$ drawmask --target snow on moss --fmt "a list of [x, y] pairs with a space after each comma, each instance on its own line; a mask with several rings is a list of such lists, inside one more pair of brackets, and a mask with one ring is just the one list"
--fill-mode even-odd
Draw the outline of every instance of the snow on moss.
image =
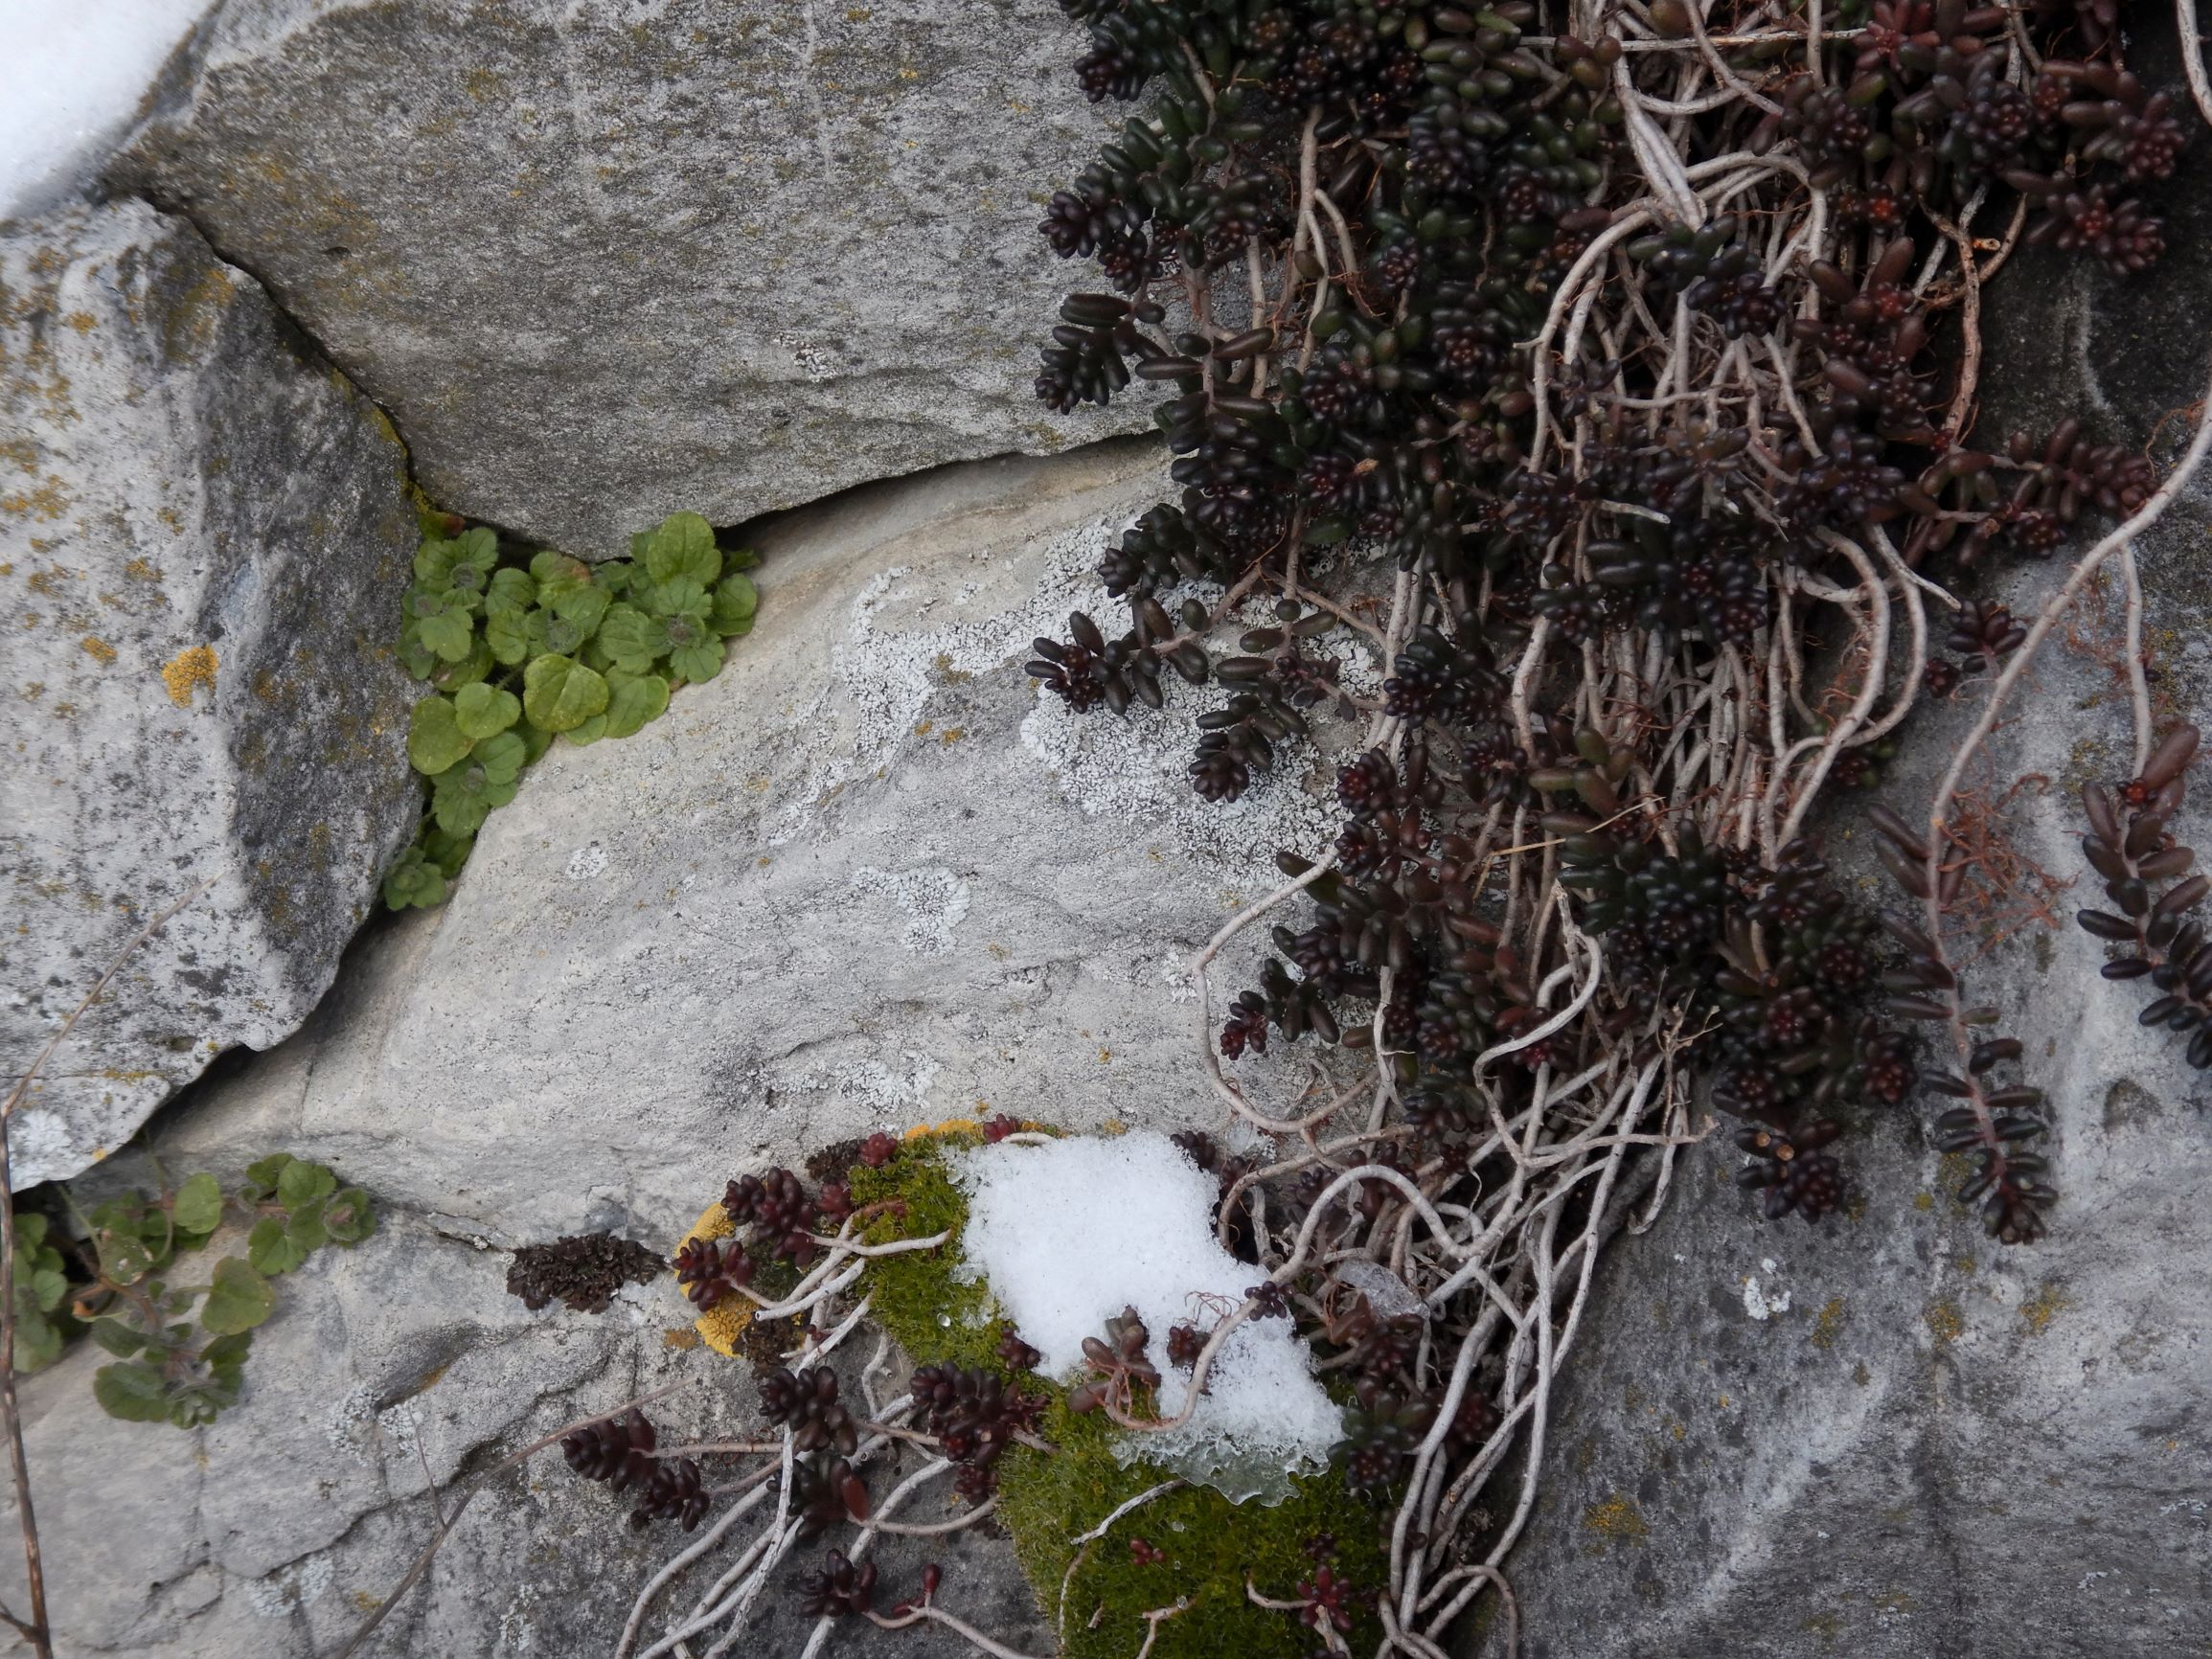
[[[1147, 1131], [1112, 1138], [1070, 1137], [1040, 1146], [1003, 1144], [975, 1148], [946, 1161], [970, 1206], [963, 1245], [969, 1270], [987, 1280], [1004, 1313], [1042, 1356], [1038, 1370], [1063, 1381], [1080, 1374], [1083, 1338], [1102, 1335], [1106, 1320], [1133, 1305], [1151, 1332], [1148, 1356], [1160, 1373], [1159, 1410], [1172, 1417], [1183, 1408], [1188, 1375], [1169, 1362], [1165, 1341], [1171, 1326], [1190, 1321], [1204, 1329], [1242, 1300], [1258, 1271], [1232, 1257], [1214, 1238], [1215, 1182], [1165, 1135]], [[1214, 1486], [1234, 1499], [1279, 1501], [1290, 1493], [1289, 1475], [1322, 1467], [1341, 1434], [1339, 1411], [1311, 1374], [1308, 1352], [1285, 1319], [1247, 1320], [1223, 1345], [1193, 1419], [1177, 1430], [1126, 1437], [1118, 1450]]]

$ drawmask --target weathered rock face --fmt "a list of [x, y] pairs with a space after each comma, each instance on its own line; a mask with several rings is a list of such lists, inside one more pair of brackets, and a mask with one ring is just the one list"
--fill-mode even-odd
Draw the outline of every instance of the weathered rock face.
[[399, 443], [368, 401], [301, 348], [259, 287], [214, 256], [189, 225], [135, 202], [11, 224], [0, 241], [0, 660], [14, 714], [13, 740], [0, 750], [0, 857], [8, 867], [0, 957], [0, 1069], [10, 1085], [144, 922], [204, 879], [210, 889], [141, 951], [51, 1060], [11, 1130], [19, 1185], [74, 1173], [127, 1137], [161, 1101], [229, 1045], [269, 1046], [290, 1033], [321, 996], [391, 854], [412, 830], [420, 800], [402, 747], [410, 690], [383, 644], [383, 621], [396, 617], [415, 536]]
[[376, 930], [303, 1035], [210, 1087], [164, 1125], [164, 1149], [236, 1166], [272, 1147], [325, 1156], [374, 1192], [509, 1242], [627, 1221], [671, 1239], [742, 1161], [782, 1161], [869, 1129], [1006, 1111], [1093, 1126], [1110, 1118], [1178, 1127], [1212, 1111], [1197, 1066], [1198, 1016], [1186, 964], [1234, 908], [1278, 882], [1272, 852], [1330, 833], [1317, 747], [1300, 743], [1233, 808], [1208, 808], [1188, 781], [1190, 692], [1162, 714], [1072, 716], [1020, 671], [1033, 635], [1060, 628], [1076, 604], [1107, 616], [1094, 572], [1100, 550], [1161, 488], [1157, 449], [1129, 443], [1050, 461], [981, 463], [791, 516], [763, 540], [761, 623], [715, 682], [682, 692], [667, 716], [632, 739], [553, 750], [486, 827], [450, 904]]
[[[326, 1158], [375, 1193], [392, 1219], [357, 1251], [326, 1250], [284, 1284], [279, 1315], [257, 1334], [243, 1403], [200, 1434], [110, 1422], [89, 1398], [89, 1350], [31, 1381], [32, 1462], [66, 1653], [272, 1659], [331, 1652], [433, 1529], [416, 1446], [441, 1481], [568, 1420], [682, 1377], [692, 1385], [658, 1416], [691, 1439], [750, 1436], [760, 1420], [745, 1369], [684, 1344], [691, 1313], [671, 1280], [625, 1290], [607, 1314], [528, 1313], [499, 1288], [508, 1258], [461, 1240], [528, 1241], [607, 1224], [666, 1249], [736, 1170], [878, 1127], [1014, 1109], [1092, 1128], [1112, 1118], [1174, 1126], [1215, 1116], [1195, 1063], [1199, 1025], [1184, 965], [1234, 909], [1275, 880], [1271, 851], [1327, 834], [1322, 744], [1286, 744], [1281, 768], [1230, 808], [1206, 808], [1187, 781], [1189, 690], [1166, 713], [1074, 717], [1020, 672], [1029, 641], [1078, 604], [1106, 613], [1093, 573], [1100, 547], [1161, 489], [1159, 450], [1129, 442], [1047, 461], [984, 462], [796, 514], [763, 536], [761, 624], [713, 683], [681, 691], [668, 715], [634, 738], [551, 752], [487, 825], [450, 905], [371, 927], [308, 1028], [271, 1053], [233, 1058], [162, 1120], [158, 1147], [168, 1170], [232, 1169], [272, 1148]], [[636, 1590], [677, 1547], [667, 1528], [638, 1539], [621, 1528], [622, 1507], [542, 1455], [530, 1479], [505, 1476], [473, 1511], [375, 1653], [610, 1653]], [[1005, 1540], [979, 1531], [875, 1552], [901, 1594], [937, 1558], [962, 1613], [1028, 1652], [1051, 1648]], [[798, 1652], [807, 1632], [787, 1585], [742, 1651]], [[153, 1174], [134, 1151], [88, 1176], [87, 1193]], [[901, 1636], [924, 1659], [967, 1651], [946, 1631]]]
[[169, 97], [121, 172], [135, 187], [190, 212], [224, 254], [255, 272], [405, 432], [422, 485], [442, 506], [595, 557], [626, 551], [627, 534], [681, 509], [724, 524], [940, 463], [1130, 430], [1129, 412], [1059, 422], [1031, 395], [1038, 343], [1053, 321], [1064, 273], [1036, 232], [1041, 201], [1084, 163], [1108, 122], [1083, 102], [1066, 67], [1082, 35], [1048, 0], [990, 0], [950, 8], [915, 0], [854, 7], [682, 0], [638, 11], [604, 0], [347, 3], [227, 3], [172, 69]]

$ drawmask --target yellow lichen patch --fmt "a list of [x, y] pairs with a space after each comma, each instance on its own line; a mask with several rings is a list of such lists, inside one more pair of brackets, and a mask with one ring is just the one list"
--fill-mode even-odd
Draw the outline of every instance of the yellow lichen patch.
[[1841, 1296], [1831, 1298], [1820, 1310], [1809, 1339], [1816, 1349], [1827, 1350], [1833, 1347], [1845, 1322], [1846, 1304]]
[[1585, 1530], [1617, 1541], [1639, 1540], [1648, 1536], [1649, 1528], [1633, 1501], [1625, 1494], [1617, 1493], [1606, 1501], [1586, 1507], [1582, 1523]]
[[1947, 1299], [1927, 1305], [1923, 1313], [1924, 1321], [1939, 1344], [1949, 1344], [1964, 1333], [1965, 1324], [1961, 1310], [1955, 1303]]
[[[693, 1324], [698, 1339], [714, 1351], [728, 1357], [736, 1357], [740, 1339], [752, 1319], [753, 1309], [749, 1304], [734, 1297], [702, 1313]], [[708, 1207], [680, 1242], [677, 1251], [694, 1242], [730, 1238], [737, 1229], [718, 1200]]]
[[2047, 1282], [2030, 1298], [2021, 1304], [2019, 1312], [2028, 1335], [2041, 1336], [2059, 1313], [2073, 1306], [2071, 1299], [2057, 1283]]
[[103, 667], [111, 666], [117, 659], [117, 651], [113, 647], [96, 636], [87, 635], [80, 643], [81, 648]]
[[125, 575], [132, 580], [151, 581], [160, 580], [161, 572], [143, 557], [133, 557], [125, 567]]
[[165, 666], [161, 671], [170, 698], [179, 709], [190, 709], [195, 690], [204, 685], [213, 694], [218, 662], [217, 654], [211, 647], [203, 645], [187, 648]]
[[93, 314], [80, 310], [70, 313], [64, 320], [66, 325], [74, 330], [81, 334], [90, 331], [97, 324], [97, 319]]

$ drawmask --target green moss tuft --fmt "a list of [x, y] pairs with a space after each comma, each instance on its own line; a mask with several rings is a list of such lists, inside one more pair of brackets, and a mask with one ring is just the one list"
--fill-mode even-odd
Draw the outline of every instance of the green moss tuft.
[[853, 1196], [859, 1206], [897, 1199], [905, 1211], [876, 1217], [865, 1230], [872, 1243], [951, 1231], [955, 1238], [945, 1249], [873, 1259], [864, 1277], [873, 1317], [918, 1364], [952, 1363], [965, 1367], [996, 1366], [995, 1347], [1004, 1330], [986, 1284], [960, 1278], [965, 1263], [957, 1245], [968, 1215], [968, 1203], [944, 1168], [944, 1151], [977, 1144], [979, 1136], [952, 1131], [904, 1143], [882, 1170], [855, 1165], [849, 1177]]
[[[1188, 1487], [1153, 1500], [1124, 1519], [1091, 1549], [1068, 1588], [1063, 1652], [1071, 1659], [1125, 1659], [1144, 1641], [1144, 1613], [1189, 1596], [1189, 1609], [1160, 1625], [1153, 1659], [1300, 1659], [1314, 1644], [1294, 1614], [1257, 1608], [1245, 1597], [1247, 1577], [1265, 1597], [1288, 1601], [1319, 1565], [1307, 1545], [1324, 1534], [1334, 1537], [1333, 1570], [1365, 1590], [1381, 1584], [1385, 1571], [1377, 1513], [1356, 1500], [1333, 1471], [1294, 1482], [1294, 1495], [1280, 1506], [1236, 1505], [1210, 1488]], [[1048, 1617], [1058, 1621], [1060, 1584], [1078, 1552], [1067, 1540], [1093, 1528], [1117, 1506], [1169, 1477], [1153, 1465], [1122, 1466], [1112, 1454], [1112, 1427], [1100, 1416], [1073, 1416], [1057, 1391], [1041, 1432], [1061, 1450], [1056, 1456], [1018, 1449], [1002, 1467], [1000, 1516], [1013, 1535], [1018, 1558]], [[1354, 1651], [1371, 1651], [1380, 1637], [1380, 1627], [1370, 1616], [1350, 1633]], [[1166, 1554], [1163, 1562], [1143, 1565], [1129, 1548], [1138, 1536]]]
[[[1294, 1483], [1293, 1496], [1280, 1506], [1236, 1505], [1209, 1488], [1185, 1488], [1146, 1504], [1092, 1547], [1067, 1590], [1063, 1652], [1070, 1659], [1125, 1659], [1144, 1642], [1144, 1613], [1189, 1596], [1190, 1608], [1160, 1625], [1152, 1659], [1300, 1659], [1314, 1644], [1294, 1614], [1253, 1607], [1244, 1594], [1247, 1578], [1270, 1599], [1288, 1600], [1319, 1565], [1307, 1545], [1322, 1534], [1334, 1537], [1333, 1571], [1365, 1590], [1382, 1583], [1386, 1571], [1377, 1511], [1358, 1502], [1334, 1471]], [[958, 1239], [968, 1205], [943, 1165], [945, 1151], [977, 1144], [974, 1133], [955, 1131], [905, 1143], [882, 1170], [854, 1169], [851, 1191], [860, 1203], [901, 1199], [906, 1213], [878, 1218], [868, 1232], [877, 1241], [953, 1230], [954, 1241], [942, 1250], [875, 1259], [865, 1276], [874, 1316], [917, 1362], [998, 1367], [995, 1347], [1005, 1329], [985, 1285], [962, 1280]], [[1118, 1505], [1170, 1477], [1154, 1465], [1123, 1466], [1113, 1455], [1114, 1429], [1103, 1417], [1069, 1413], [1064, 1391], [1037, 1377], [1026, 1380], [1052, 1396], [1040, 1433], [1060, 1450], [1051, 1454], [1018, 1446], [1000, 1464], [1000, 1517], [1013, 1537], [1018, 1560], [1049, 1620], [1059, 1623], [1061, 1583], [1078, 1552], [1067, 1540], [1091, 1529]], [[1371, 1615], [1350, 1633], [1355, 1651], [1372, 1650], [1381, 1634]], [[1129, 1546], [1138, 1536], [1165, 1554], [1165, 1562], [1141, 1564]]]

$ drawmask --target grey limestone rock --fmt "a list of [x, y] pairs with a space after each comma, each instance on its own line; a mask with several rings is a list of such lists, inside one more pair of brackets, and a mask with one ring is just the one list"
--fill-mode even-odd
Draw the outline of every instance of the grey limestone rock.
[[629, 534], [681, 509], [724, 524], [953, 460], [1059, 446], [1143, 422], [1127, 408], [1056, 421], [1029, 389], [1067, 274], [1036, 231], [1044, 199], [1078, 171], [1111, 124], [1083, 102], [1066, 66], [1082, 34], [1047, 0], [884, 0], [855, 8], [810, 0], [674, 0], [646, 8], [605, 0], [230, 0], [172, 66], [166, 93], [117, 176], [194, 216], [223, 254], [254, 271], [400, 426], [423, 487], [443, 507], [593, 557], [625, 552]]
[[11, 1086], [123, 945], [156, 913], [204, 880], [210, 888], [138, 954], [54, 1057], [11, 1126], [17, 1183], [71, 1175], [125, 1140], [155, 1106], [225, 1047], [274, 1045], [314, 1007], [371, 901], [383, 865], [412, 830], [420, 796], [402, 747], [410, 690], [382, 640], [406, 580], [415, 533], [399, 444], [372, 405], [307, 348], [252, 280], [219, 261], [186, 222], [131, 201], [0, 226], [0, 673], [12, 713], [11, 741], [1, 749], [0, 1074]]
[[237, 1167], [271, 1146], [325, 1157], [377, 1193], [514, 1243], [627, 1220], [661, 1232], [685, 1225], [741, 1166], [797, 1161], [818, 1146], [873, 1130], [1007, 1110], [1082, 1126], [1119, 1119], [1176, 1128], [1207, 1114], [1189, 958], [1238, 906], [1281, 881], [1272, 853], [1331, 834], [1323, 745], [1345, 739], [1329, 721], [1231, 808], [1208, 807], [1188, 782], [1189, 710], [1222, 693], [1182, 690], [1166, 712], [1075, 716], [1021, 672], [1033, 635], [1061, 629], [1071, 607], [1112, 616], [1094, 571], [1100, 552], [1161, 488], [1157, 448], [1124, 441], [1047, 461], [980, 462], [790, 515], [762, 538], [760, 622], [715, 681], [680, 692], [668, 714], [633, 739], [552, 750], [487, 825], [450, 904], [373, 929], [302, 1035], [209, 1084], [163, 1125], [167, 1150]]

